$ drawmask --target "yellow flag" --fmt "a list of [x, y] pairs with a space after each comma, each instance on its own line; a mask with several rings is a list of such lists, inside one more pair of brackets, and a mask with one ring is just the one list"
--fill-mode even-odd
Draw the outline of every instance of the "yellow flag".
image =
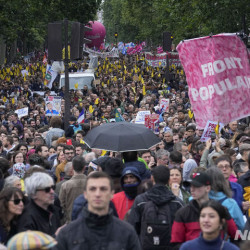
[[3, 100], [5, 103], [7, 100], [7, 99], [4, 95]]
[[97, 105], [99, 104], [99, 98], [96, 99], [94, 104]]
[[24, 81], [26, 81], [26, 77], [24, 75]]
[[145, 79], [141, 78], [141, 83], [144, 84], [144, 80]]
[[218, 122], [214, 130], [215, 130], [216, 135], [219, 135], [219, 122]]
[[109, 85], [110, 81], [109, 79], [107, 82], [108, 86]]
[[80, 142], [81, 144], [85, 144], [85, 143], [81, 138]]
[[15, 104], [15, 98], [13, 96], [12, 100], [12, 104]]
[[126, 79], [124, 75], [123, 79], [125, 82]]
[[102, 87], [104, 87], [104, 82], [102, 82]]
[[78, 83], [75, 83], [74, 85], [75, 89], [78, 89]]
[[154, 73], [152, 71], [151, 75], [152, 79], [154, 77]]
[[159, 61], [159, 65], [160, 67], [162, 63], [160, 62], [162, 61]]
[[117, 77], [115, 75], [114, 77], [114, 81], [116, 82], [117, 81]]
[[108, 152], [106, 150], [102, 150], [102, 152], [101, 156], [106, 156], [104, 155]]
[[165, 78], [163, 78], [163, 83], [165, 83]]
[[149, 68], [147, 66], [146, 69], [147, 73], [149, 70]]
[[158, 75], [159, 79], [161, 76], [160, 72]]
[[89, 112], [92, 113], [93, 113], [94, 109], [92, 105], [90, 105], [89, 108]]
[[145, 84], [143, 84], [143, 90], [142, 93], [144, 97], [146, 94]]
[[188, 112], [188, 114], [190, 119], [194, 118], [193, 117], [193, 113], [190, 109]]
[[138, 55], [136, 55], [136, 61], [138, 61]]
[[138, 80], [141, 81], [142, 77], [143, 76], [139, 75]]

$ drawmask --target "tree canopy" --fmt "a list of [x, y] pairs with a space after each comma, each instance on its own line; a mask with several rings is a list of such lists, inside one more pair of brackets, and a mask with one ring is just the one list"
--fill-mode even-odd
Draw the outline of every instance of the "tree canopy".
[[175, 43], [178, 43], [180, 40], [226, 32], [239, 32], [243, 30], [243, 19], [246, 23], [246, 27], [250, 27], [250, 6], [248, 0], [212, 0], [208, 1], [196, 0], [105, 0], [102, 5], [104, 22], [107, 32], [107, 42], [114, 42], [114, 33], [118, 31], [118, 40], [123, 42], [138, 41], [146, 41], [150, 44], [157, 45], [162, 44], [162, 33], [167, 30], [173, 35]]
[[101, 0], [84, 0], [86, 1], [78, 0], [73, 1], [59, 0], [14, 0], [10, 1], [0, 0], [0, 13], [1, 34], [7, 45], [16, 40], [19, 42], [20, 47], [41, 48], [44, 44], [46, 37], [48, 23], [52, 22], [61, 21], [65, 18], [72, 21], [77, 21], [86, 24], [87, 22], [96, 18], [96, 14], [101, 4]]

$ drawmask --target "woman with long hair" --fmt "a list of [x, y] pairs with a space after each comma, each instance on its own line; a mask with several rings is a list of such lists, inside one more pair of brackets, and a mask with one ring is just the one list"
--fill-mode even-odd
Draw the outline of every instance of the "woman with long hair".
[[182, 182], [183, 180], [182, 175], [182, 171], [181, 169], [177, 167], [174, 167], [170, 169], [169, 187], [175, 196], [179, 197], [185, 204], [188, 203], [188, 202], [190, 195], [187, 191], [186, 192], [182, 186]]
[[199, 237], [193, 240], [185, 242], [181, 246], [180, 250], [199, 249], [224, 250], [238, 250], [239, 248], [233, 244], [229, 242], [222, 240], [221, 235], [222, 232], [226, 233], [226, 218], [227, 212], [225, 207], [221, 205], [218, 201], [210, 200], [202, 205], [200, 211], [199, 222], [201, 230], [202, 231]]
[[17, 217], [22, 214], [24, 207], [24, 195], [22, 191], [18, 188], [14, 187], [8, 187], [10, 188], [5, 188], [0, 194], [0, 242], [4, 244], [6, 244], [9, 239], [18, 232], [15, 230], [17, 229], [16, 225]]
[[242, 212], [237, 203], [233, 198], [232, 200], [232, 193], [225, 178], [220, 170], [216, 167], [211, 167], [205, 172], [210, 176], [211, 180], [211, 190], [209, 194], [209, 198], [215, 200], [219, 201], [221, 204], [227, 208], [231, 216], [234, 220], [239, 230], [243, 229], [245, 224], [243, 219], [243, 215]]

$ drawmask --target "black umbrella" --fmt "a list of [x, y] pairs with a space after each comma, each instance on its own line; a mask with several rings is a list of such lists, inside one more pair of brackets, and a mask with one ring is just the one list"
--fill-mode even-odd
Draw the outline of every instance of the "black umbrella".
[[85, 142], [90, 148], [106, 150], [116, 152], [139, 151], [148, 149], [160, 143], [160, 139], [149, 129], [143, 125], [126, 122], [118, 122], [116, 123], [110, 123], [104, 124], [92, 129], [88, 133], [84, 139]]

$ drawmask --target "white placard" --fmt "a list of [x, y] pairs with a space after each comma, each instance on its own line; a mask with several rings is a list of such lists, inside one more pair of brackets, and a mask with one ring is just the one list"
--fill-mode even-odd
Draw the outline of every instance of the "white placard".
[[19, 109], [14, 112], [18, 114], [18, 118], [20, 118], [28, 115], [28, 107], [24, 107], [26, 108]]
[[160, 109], [163, 113], [164, 112], [169, 108], [169, 99], [161, 99], [160, 105]]
[[[205, 142], [210, 138], [211, 138], [211, 134], [216, 131], [215, 130], [215, 129], [218, 123], [219, 122], [207, 121], [206, 127], [205, 127], [202, 135], [200, 141]], [[223, 123], [219, 123], [219, 133], [224, 126], [224, 124]]]
[[135, 123], [144, 124], [145, 124], [145, 115], [150, 115], [151, 114], [149, 110], [147, 111], [139, 111], [137, 114], [136, 118]]

